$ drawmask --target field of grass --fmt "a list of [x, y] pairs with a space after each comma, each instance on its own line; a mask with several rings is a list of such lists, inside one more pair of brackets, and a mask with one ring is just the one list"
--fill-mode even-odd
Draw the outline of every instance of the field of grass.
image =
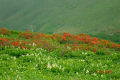
[[30, 30], [41, 32], [59, 33], [63, 32], [78, 33], [93, 33], [95, 34], [101, 32], [106, 32], [115, 31], [119, 29], [120, 30], [120, 7], [119, 2], [120, 4], [120, 0], [78, 0], [22, 0], [18, 1], [14, 0], [0, 0], [0, 27], [5, 27], [10, 29], [23, 30], [29, 29]]
[[59, 34], [42, 34], [28, 31], [24, 32], [16, 31], [10, 31], [6, 29], [0, 29], [0, 80], [120, 80], [120, 44], [115, 43], [107, 40], [99, 39], [95, 37], [92, 37], [86, 34], [75, 35], [67, 33]]

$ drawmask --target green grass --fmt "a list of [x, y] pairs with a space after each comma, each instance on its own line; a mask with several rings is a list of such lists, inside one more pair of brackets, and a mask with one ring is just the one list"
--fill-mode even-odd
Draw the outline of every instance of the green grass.
[[[36, 48], [26, 49], [25, 50], [18, 48], [13, 48], [1, 47], [0, 45], [0, 80], [120, 80], [120, 52], [110, 49], [109, 51], [109, 55], [108, 53], [101, 50], [96, 53], [89, 51], [77, 50], [79, 51], [72, 51], [70, 50], [66, 51], [64, 55], [63, 54], [63, 49], [61, 49], [59, 48], [52, 51], [48, 51], [44, 49], [40, 48]], [[13, 38], [14, 38], [23, 39], [18, 37], [18, 36], [20, 32], [16, 31], [11, 31], [11, 35], [9, 36], [5, 35], [1, 35], [0, 37]], [[108, 71], [112, 70], [112, 73], [105, 73], [105, 72], [102, 74], [99, 73], [100, 70], [105, 71], [109, 70]], [[63, 45], [65, 44], [61, 44], [61, 46]], [[97, 73], [95, 72], [98, 71]]]
[[[119, 80], [120, 78], [120, 66], [119, 68], [120, 62], [120, 54], [118, 53], [112, 52], [112, 54], [110, 55], [97, 55], [91, 52], [78, 51], [76, 52], [71, 52], [67, 54], [63, 57], [61, 56], [61, 52], [59, 49], [55, 51], [50, 52], [46, 52], [48, 51], [42, 49], [28, 50], [25, 51], [21, 50], [22, 51], [15, 49], [5, 49], [7, 50], [0, 51], [0, 79], [3, 80], [9, 80], [7, 79], [13, 80], [17, 79], [18, 80], [56, 80], [102, 80]], [[112, 70], [112, 73], [109, 74], [105, 74], [105, 73], [101, 75], [98, 73], [96, 73], [96, 70]], [[25, 53], [26, 54], [21, 54], [18, 58], [17, 55], [10, 55], [14, 53], [12, 52], [17, 52], [18, 54], [21, 52]], [[8, 51], [11, 50], [13, 51]], [[5, 53], [2, 53], [3, 52]]]
[[32, 26], [34, 31], [47, 32], [62, 32], [81, 33], [93, 33], [95, 34], [100, 32], [104, 32], [115, 31], [119, 29], [120, 29], [119, 25], [120, 25], [119, 20], [120, 22], [120, 8], [119, 10], [120, 4], [119, 6], [120, 1], [118, 0], [89, 0], [46, 0], [34, 0], [36, 1], [30, 0], [22, 0], [18, 1], [14, 0], [1, 0], [0, 3], [0, 27], [6, 27], [10, 29], [14, 29], [21, 30], [29, 29], [32, 30], [31, 26]]

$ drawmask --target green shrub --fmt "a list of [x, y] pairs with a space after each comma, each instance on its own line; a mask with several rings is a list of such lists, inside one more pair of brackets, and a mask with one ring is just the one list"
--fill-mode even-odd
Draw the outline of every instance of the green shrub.
[[30, 50], [15, 49], [14, 48], [12, 49], [7, 49], [0, 51], [0, 54], [9, 54], [9, 55], [18, 57], [22, 55], [25, 55], [30, 53]]

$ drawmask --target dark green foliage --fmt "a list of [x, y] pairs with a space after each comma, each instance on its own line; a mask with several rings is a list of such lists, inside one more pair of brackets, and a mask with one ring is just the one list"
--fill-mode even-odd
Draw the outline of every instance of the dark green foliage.
[[96, 53], [98, 55], [104, 55], [105, 53], [105, 51], [103, 50], [97, 50]]
[[31, 52], [28, 50], [15, 49], [14, 48], [12, 49], [7, 48], [5, 49], [1, 51], [0, 50], [0, 54], [10, 54], [8, 55], [19, 57], [23, 55], [29, 54]]

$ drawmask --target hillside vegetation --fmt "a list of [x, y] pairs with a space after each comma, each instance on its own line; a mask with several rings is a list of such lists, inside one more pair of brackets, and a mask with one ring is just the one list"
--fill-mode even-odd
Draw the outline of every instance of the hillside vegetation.
[[76, 35], [68, 33], [56, 34], [47, 34], [35, 32], [28, 31], [28, 30], [24, 32], [16, 31], [12, 31], [5, 28], [0, 28], [0, 80], [120, 80], [120, 44], [107, 40], [100, 39], [96, 37], [91, 37], [90, 35], [84, 34], [80, 34]]
[[95, 34], [101, 32], [112, 32], [117, 30], [120, 29], [120, 4], [119, 6], [120, 0], [18, 0], [20, 1], [14, 0], [0, 0], [0, 27], [6, 27], [10, 29], [25, 30], [27, 29], [35, 31], [54, 33], [57, 32], [57, 33], [62, 32], [81, 33], [93, 33]]

